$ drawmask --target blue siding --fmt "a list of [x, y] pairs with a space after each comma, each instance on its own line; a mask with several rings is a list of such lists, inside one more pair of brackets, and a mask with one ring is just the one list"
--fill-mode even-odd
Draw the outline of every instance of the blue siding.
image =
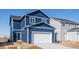
[[32, 32], [29, 27], [29, 43], [32, 43]]
[[22, 40], [23, 42], [27, 42], [27, 29], [24, 29], [22, 32]]
[[26, 25], [30, 25], [29, 20], [29, 16], [26, 16]]
[[50, 28], [54, 28], [44, 23], [40, 23], [40, 24], [30, 26], [33, 27], [41, 27]]
[[42, 21], [42, 19], [40, 18], [35, 18], [35, 23], [43, 22]]
[[21, 21], [14, 20], [13, 23], [13, 28], [16, 29], [21, 29]]
[[25, 16], [21, 21], [21, 30], [25, 25]]
[[13, 32], [13, 42], [14, 42], [18, 41], [16, 39], [16, 34], [17, 33]]
[[[29, 31], [27, 35], [27, 28], [25, 28], [22, 32], [22, 41], [27, 43], [31, 43], [32, 39], [31, 41], [31, 32], [29, 28], [28, 27]], [[28, 35], [28, 40], [27, 38]]]

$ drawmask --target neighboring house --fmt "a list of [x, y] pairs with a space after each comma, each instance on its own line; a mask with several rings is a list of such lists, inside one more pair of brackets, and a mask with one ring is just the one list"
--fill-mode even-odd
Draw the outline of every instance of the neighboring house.
[[27, 14], [23, 16], [12, 16], [11, 14], [10, 19], [10, 24], [9, 22], [10, 27], [10, 41], [15, 42], [18, 40], [22, 40], [23, 42], [30, 43], [50, 43], [55, 42], [55, 37], [54, 30], [56, 29], [51, 26], [50, 25], [50, 18], [42, 12], [40, 10], [36, 10], [38, 11], [35, 11], [31, 13]]
[[73, 28], [67, 31], [67, 40], [79, 41], [79, 27], [75, 27], [77, 28]]
[[[78, 23], [68, 20], [59, 18], [53, 17], [52, 17], [50, 21], [50, 25], [54, 27], [55, 29], [55, 38], [59, 41], [63, 40], [67, 40], [68, 39], [67, 36], [68, 38], [67, 33], [69, 29], [70, 31], [70, 29], [78, 27], [79, 25]], [[72, 37], [72, 34], [71, 35]]]

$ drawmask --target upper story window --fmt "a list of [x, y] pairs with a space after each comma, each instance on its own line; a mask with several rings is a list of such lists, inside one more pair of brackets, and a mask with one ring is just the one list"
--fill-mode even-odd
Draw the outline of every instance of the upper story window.
[[49, 20], [47, 18], [35, 17], [30, 17], [29, 19], [30, 21], [29, 22], [30, 24], [34, 24], [42, 22], [47, 23], [49, 24]]
[[43, 17], [42, 22], [50, 24], [49, 23], [49, 19], [44, 18]]
[[42, 21], [42, 19], [40, 18], [35, 18], [35, 23], [38, 23]]
[[30, 24], [35, 24], [35, 18], [31, 18], [30, 20]]
[[42, 22], [47, 23], [47, 21], [44, 17], [42, 20]]
[[65, 25], [63, 22], [62, 26], [64, 27]]

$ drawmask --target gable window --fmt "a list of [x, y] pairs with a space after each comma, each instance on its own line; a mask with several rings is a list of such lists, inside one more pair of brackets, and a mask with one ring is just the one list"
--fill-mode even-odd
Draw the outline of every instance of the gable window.
[[40, 18], [36, 18], [35, 23], [38, 23], [42, 21], [42, 19]]
[[47, 19], [43, 18], [42, 17], [42, 22], [47, 23]]
[[35, 24], [35, 18], [31, 18], [30, 20], [30, 24]]

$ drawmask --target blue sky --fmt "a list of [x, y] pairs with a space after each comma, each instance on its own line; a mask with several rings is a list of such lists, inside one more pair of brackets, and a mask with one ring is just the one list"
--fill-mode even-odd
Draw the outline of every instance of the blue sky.
[[[0, 37], [9, 36], [9, 32], [10, 34], [9, 29], [9, 19], [10, 15], [20, 15], [21, 16], [28, 13], [32, 11], [34, 11], [34, 9], [29, 10], [31, 9], [27, 10], [28, 9], [0, 9]], [[40, 10], [42, 11], [50, 17], [55, 17], [62, 18], [70, 20], [77, 22], [79, 22], [79, 9], [42, 9], [44, 10]]]

